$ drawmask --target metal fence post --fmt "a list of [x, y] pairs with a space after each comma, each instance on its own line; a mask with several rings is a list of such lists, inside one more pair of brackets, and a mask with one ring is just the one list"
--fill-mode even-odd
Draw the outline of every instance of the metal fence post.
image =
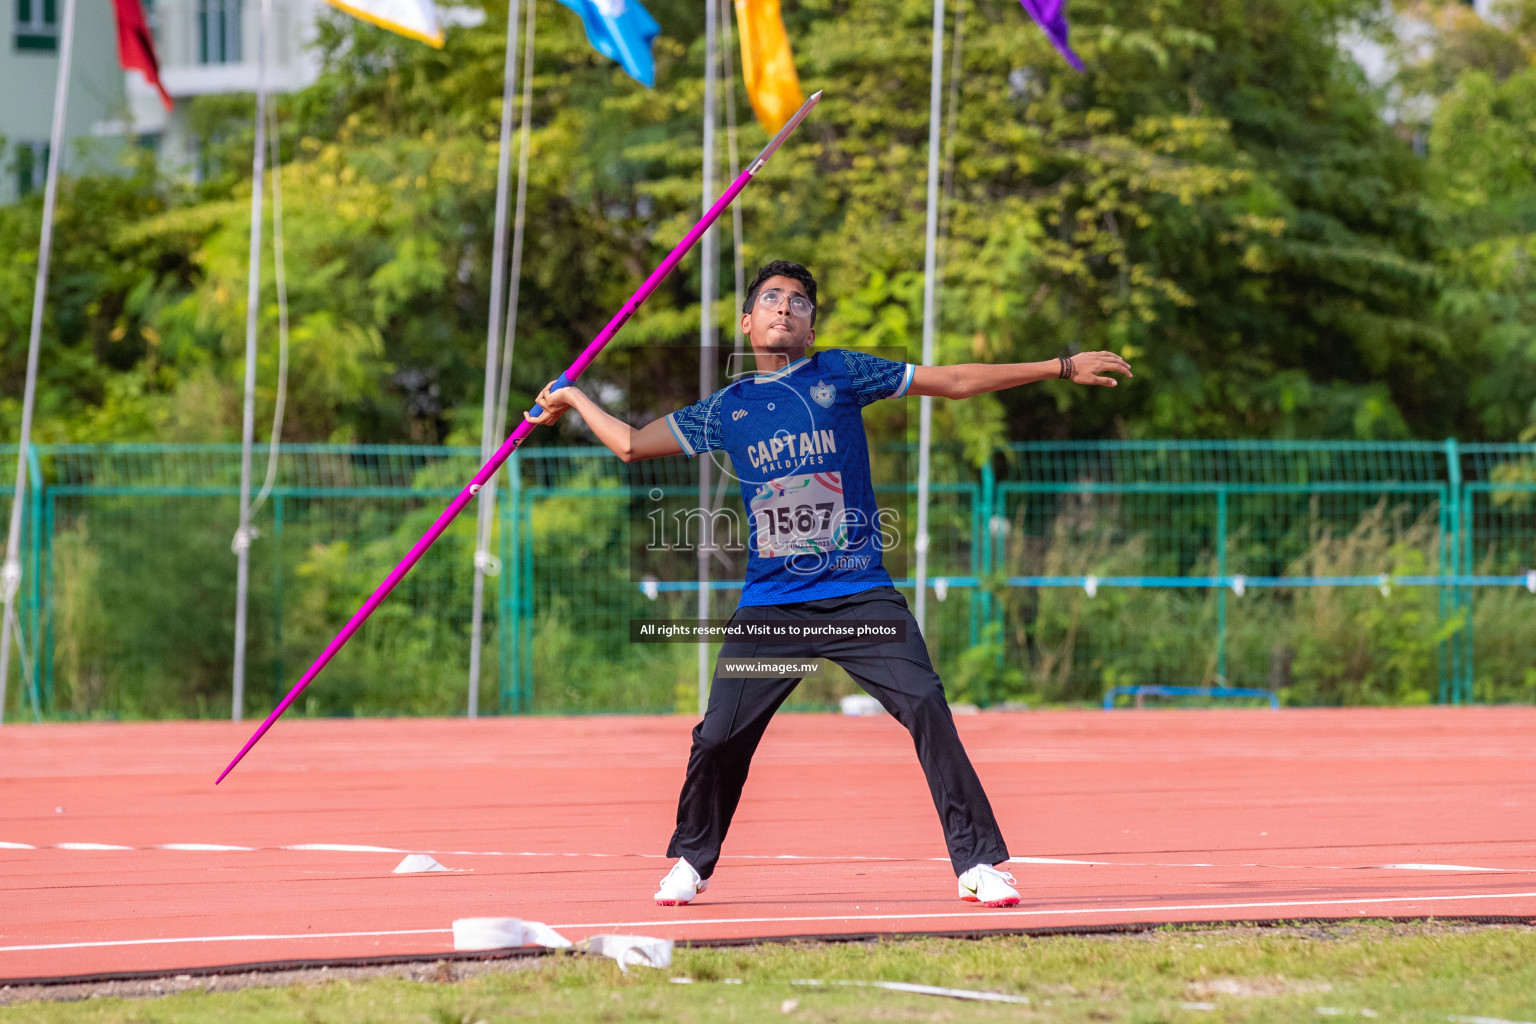
[[[1455, 576], [1459, 570], [1460, 504], [1462, 489], [1460, 453], [1455, 438], [1445, 440], [1443, 449], [1446, 466], [1446, 484], [1442, 498], [1439, 568], [1442, 576]], [[1440, 674], [1438, 697], [1440, 703], [1454, 703], [1459, 682], [1463, 630], [1458, 631], [1440, 643], [1439, 659]], [[1454, 584], [1438, 586], [1441, 621], [1449, 614], [1454, 616], [1460, 608], [1459, 587]]]
[[984, 558], [985, 536], [985, 512], [984, 483], [982, 488], [973, 487], [969, 488], [971, 541], [969, 555], [969, 573], [980, 584], [970, 588], [968, 607], [968, 631], [969, 643], [973, 647], [980, 643], [980, 629], [979, 616], [984, 614], [986, 589], [981, 567], [985, 562]]
[[54, 691], [54, 646], [53, 642], [54, 622], [54, 570], [52, 556], [52, 543], [54, 535], [56, 496], [51, 489], [44, 495], [43, 560], [46, 576], [44, 581], [41, 648], [40, 653], [34, 657], [42, 663], [42, 684], [51, 704]]
[[40, 608], [42, 591], [40, 578], [42, 533], [41, 519], [43, 503], [42, 496], [46, 483], [42, 475], [36, 445], [29, 444], [26, 452], [29, 464], [29, 476], [32, 482], [29, 498], [30, 506], [30, 592], [28, 596], [30, 637], [34, 678], [42, 690], [42, 702], [47, 712], [53, 711], [53, 698], [51, 686], [44, 686], [38, 676], [40, 668], [41, 636]]
[[510, 632], [508, 685], [510, 689], [509, 702], [512, 713], [523, 713], [523, 636], [522, 619], [524, 586], [522, 568], [522, 541], [521, 532], [523, 513], [522, 476], [519, 455], [515, 453], [507, 462], [511, 478], [508, 490], [508, 513], [511, 518], [508, 545], [510, 557], [503, 562], [503, 573], [511, 577], [508, 583], [510, 594], [506, 612], [509, 619], [508, 628]]
[[274, 700], [280, 700], [284, 692], [283, 643], [283, 593], [282, 550], [284, 515], [284, 504], [282, 495], [274, 492], [272, 496], [273, 518], [273, 539], [271, 553], [273, 560], [273, 642]]
[[[1442, 580], [1450, 574], [1453, 564], [1451, 545], [1451, 523], [1454, 489], [1448, 483], [1441, 491], [1438, 521], [1437, 552], [1437, 569]], [[1438, 678], [1437, 703], [1447, 703], [1453, 674], [1452, 668], [1454, 636], [1441, 640], [1437, 645], [1437, 668]], [[1437, 587], [1437, 616], [1442, 629], [1448, 616], [1448, 595], [1446, 586], [1442, 581]]]
[[532, 712], [533, 692], [535, 683], [534, 672], [533, 632], [534, 624], [534, 540], [532, 526], [532, 501], [528, 500], [521, 512], [527, 527], [523, 532], [522, 551], [523, 565], [519, 573], [520, 593], [515, 597], [519, 604], [520, 654], [518, 707], [525, 713]]
[[520, 499], [520, 473], [516, 452], [504, 466], [508, 478], [506, 499], [497, 506], [501, 516], [500, 551], [502, 570], [499, 578], [497, 627], [498, 673], [498, 710], [500, 714], [517, 713], [515, 661], [520, 622], [516, 603], [518, 562], [515, 557], [517, 536], [518, 506]]
[[[1455, 702], [1464, 705], [1471, 702], [1471, 684], [1476, 645], [1476, 631], [1473, 621], [1478, 595], [1474, 586], [1458, 586], [1456, 590], [1461, 598], [1461, 607], [1467, 609], [1467, 628], [1462, 629], [1461, 686], [1455, 689]], [[1464, 480], [1462, 484], [1461, 521], [1458, 525], [1461, 536], [1461, 576], [1471, 576], [1472, 545], [1476, 529], [1476, 521], [1473, 517], [1475, 496]]]
[[[1219, 486], [1216, 491], [1217, 506], [1216, 541], [1216, 575], [1223, 580], [1227, 573], [1228, 494], [1225, 486]], [[1228, 684], [1227, 649], [1227, 586], [1219, 582], [1217, 590], [1217, 618], [1218, 640], [1216, 674], [1218, 682], [1224, 686]]]

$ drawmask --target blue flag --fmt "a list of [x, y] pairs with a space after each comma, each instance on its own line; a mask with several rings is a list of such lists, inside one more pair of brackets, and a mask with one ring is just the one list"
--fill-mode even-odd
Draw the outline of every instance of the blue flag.
[[559, 0], [566, 6], [581, 15], [589, 42], [601, 54], [621, 64], [629, 75], [647, 87], [654, 87], [654, 65], [651, 49], [652, 41], [659, 32], [659, 25], [638, 0]]

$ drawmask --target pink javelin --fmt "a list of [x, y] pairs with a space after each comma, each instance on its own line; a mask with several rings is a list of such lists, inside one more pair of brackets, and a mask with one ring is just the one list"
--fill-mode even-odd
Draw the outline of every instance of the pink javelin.
[[[262, 723], [216, 780], [216, 786], [227, 776], [375, 610], [532, 431], [533, 425], [525, 419], [452, 502], [366, 601]], [[821, 92], [812, 95], [677, 245], [570, 366], [556, 380], [554, 389], [574, 383], [615, 335], [733, 201], [819, 101]], [[542, 408], [535, 403], [529, 414], [539, 416]]]

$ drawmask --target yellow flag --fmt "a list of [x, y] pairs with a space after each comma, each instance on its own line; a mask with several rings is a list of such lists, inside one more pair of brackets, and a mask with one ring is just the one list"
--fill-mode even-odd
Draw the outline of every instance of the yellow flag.
[[331, 5], [349, 14], [404, 36], [418, 40], [440, 49], [444, 46], [444, 38], [433, 0], [328, 0]]
[[749, 99], [759, 122], [770, 135], [777, 132], [804, 103], [778, 0], [734, 0], [741, 47], [742, 74]]

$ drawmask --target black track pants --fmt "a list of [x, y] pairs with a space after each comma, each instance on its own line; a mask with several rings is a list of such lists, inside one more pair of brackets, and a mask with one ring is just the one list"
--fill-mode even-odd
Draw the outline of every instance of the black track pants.
[[[1009, 856], [982, 785], [960, 742], [942, 687], [905, 598], [892, 587], [882, 587], [852, 595], [778, 606], [738, 608], [732, 621], [907, 620], [907, 634], [904, 643], [846, 639], [814, 640], [798, 645], [736, 640], [723, 643], [720, 658], [826, 658], [841, 666], [911, 733], [945, 836], [956, 875], [979, 863], [998, 864]], [[745, 678], [723, 675], [717, 663], [705, 716], [695, 728], [674, 833], [666, 854], [687, 859], [704, 878], [711, 877], [745, 783], [753, 754], [772, 716], [799, 682], [799, 678]]]

